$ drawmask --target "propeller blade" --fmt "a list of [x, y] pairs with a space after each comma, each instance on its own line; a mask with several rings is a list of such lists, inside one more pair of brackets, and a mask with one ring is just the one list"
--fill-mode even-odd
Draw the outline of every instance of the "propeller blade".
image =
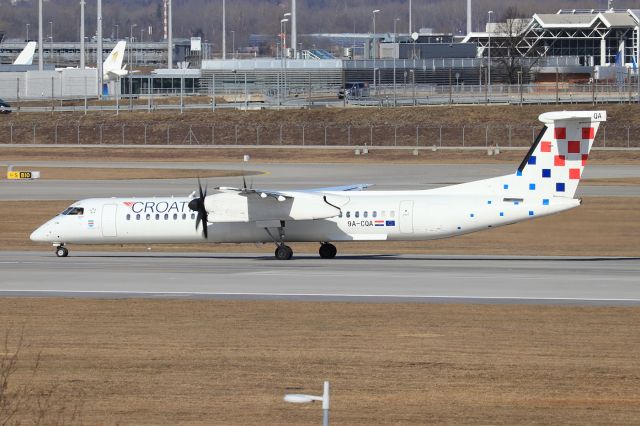
[[203, 234], [205, 239], [208, 239], [208, 216], [206, 212], [207, 211], [204, 211], [203, 220]]
[[207, 186], [205, 183], [204, 191], [198, 176], [198, 187], [199, 197], [191, 200], [188, 204], [188, 208], [193, 211], [197, 213], [195, 226], [197, 231], [202, 223], [202, 230], [204, 238], [208, 238], [208, 230], [207, 226], [208, 222], [208, 213], [205, 207], [205, 200], [207, 192]]

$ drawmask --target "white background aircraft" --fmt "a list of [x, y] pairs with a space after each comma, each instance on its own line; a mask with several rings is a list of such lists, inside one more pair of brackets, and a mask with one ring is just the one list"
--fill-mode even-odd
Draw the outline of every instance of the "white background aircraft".
[[275, 257], [283, 260], [292, 258], [293, 252], [287, 242], [320, 242], [319, 255], [323, 258], [334, 258], [338, 250], [331, 242], [342, 241], [376, 241], [427, 240], [456, 236], [561, 212], [578, 206], [581, 201], [574, 196], [600, 123], [606, 120], [606, 111], [546, 112], [538, 117], [545, 125], [514, 174], [433, 189], [414, 191], [366, 191], [364, 184], [309, 190], [276, 191], [244, 188], [218, 187], [211, 195], [200, 187], [198, 196], [169, 198], [122, 198], [88, 199], [79, 201], [34, 231], [31, 236], [32, 241], [53, 243], [58, 257], [68, 256], [67, 243], [91, 244], [227, 242], [275, 242]]
[[[119, 41], [103, 63], [103, 81], [105, 82], [118, 80], [117, 79], [130, 73], [126, 68], [126, 64], [123, 68], [122, 64], [125, 55], [126, 41]], [[56, 68], [56, 71], [61, 71], [67, 69], [75, 69], [72, 67], [68, 67], [66, 68]], [[96, 69], [87, 67], [84, 69]]]
[[32, 65], [34, 55], [37, 43], [34, 41], [28, 43], [13, 63], [13, 65]]

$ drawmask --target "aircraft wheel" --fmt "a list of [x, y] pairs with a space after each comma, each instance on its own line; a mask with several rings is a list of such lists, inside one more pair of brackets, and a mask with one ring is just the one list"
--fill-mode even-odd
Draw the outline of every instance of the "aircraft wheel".
[[67, 257], [68, 255], [68, 249], [62, 246], [58, 246], [60, 247], [57, 247], [55, 252], [57, 257]]
[[284, 245], [281, 245], [277, 247], [275, 251], [275, 255], [276, 259], [281, 260], [288, 260], [292, 258], [293, 254], [293, 253], [292, 249], [288, 246]]
[[319, 254], [322, 259], [330, 259], [335, 258], [335, 257], [337, 253], [337, 248], [332, 244], [328, 243], [324, 243], [320, 245]]

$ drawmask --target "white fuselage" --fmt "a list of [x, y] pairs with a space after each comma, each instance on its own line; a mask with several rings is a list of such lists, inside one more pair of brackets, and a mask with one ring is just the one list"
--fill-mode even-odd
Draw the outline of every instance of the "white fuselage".
[[[474, 195], [444, 194], [435, 190], [419, 191], [384, 191], [322, 192], [327, 198], [339, 197], [343, 202], [334, 217], [312, 220], [284, 220], [285, 242], [369, 241], [386, 240], [429, 240], [464, 234], [559, 212], [578, 206], [579, 200], [561, 197], [543, 201], [537, 198], [504, 198], [498, 195]], [[82, 208], [82, 214], [68, 215], [60, 214], [38, 228], [30, 237], [34, 241], [58, 243], [105, 244], [143, 243], [148, 244], [206, 242], [217, 243], [272, 242], [274, 234], [264, 229], [275, 225], [262, 221], [249, 220], [239, 221], [217, 221], [215, 211], [209, 213], [208, 239], [204, 239], [200, 230], [195, 229], [196, 214], [189, 209], [188, 204], [192, 199], [184, 197], [166, 198], [107, 198], [82, 200], [72, 205]]]

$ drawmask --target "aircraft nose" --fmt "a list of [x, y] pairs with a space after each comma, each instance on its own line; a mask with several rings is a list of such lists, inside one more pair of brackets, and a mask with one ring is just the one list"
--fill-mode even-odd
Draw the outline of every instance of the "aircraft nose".
[[47, 241], [46, 237], [47, 237], [46, 227], [43, 225], [38, 228], [31, 233], [30, 237], [31, 241], [38, 242], [45, 242]]

